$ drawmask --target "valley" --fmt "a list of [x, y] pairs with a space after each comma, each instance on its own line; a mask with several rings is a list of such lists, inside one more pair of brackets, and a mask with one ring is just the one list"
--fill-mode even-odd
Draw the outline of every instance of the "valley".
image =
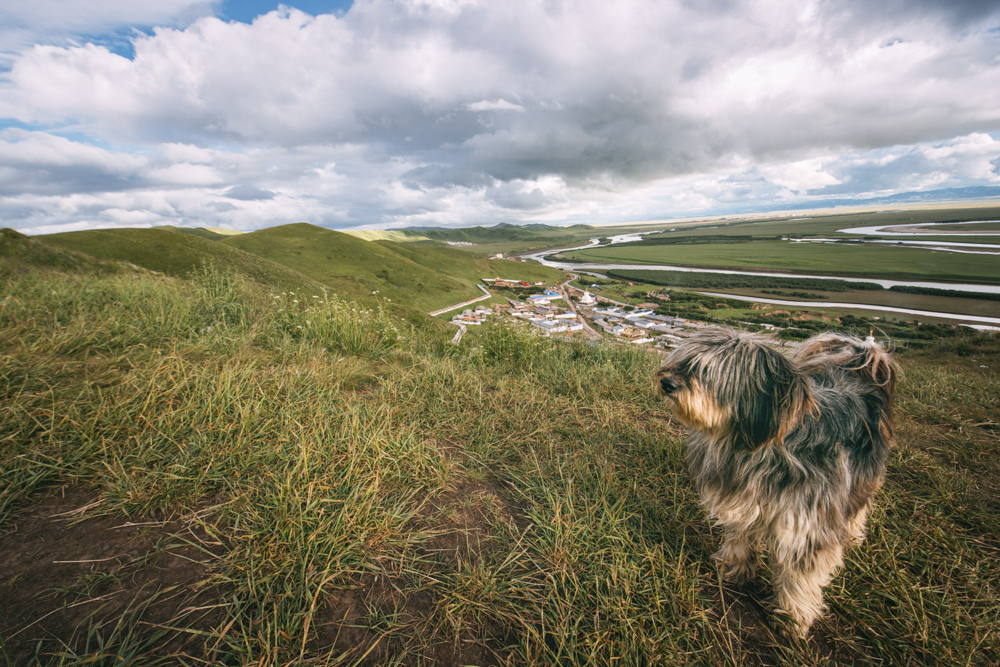
[[[1000, 339], [945, 318], [919, 318], [827, 307], [832, 302], [865, 300], [996, 315], [988, 282], [972, 286], [964, 295], [907, 293], [828, 277], [649, 270], [649, 265], [591, 275], [516, 256], [571, 246], [551, 228], [531, 232], [550, 241], [452, 230], [434, 239], [364, 238], [299, 223], [242, 234], [172, 229], [100, 230], [36, 237], [0, 232], [0, 554], [0, 639], [8, 664], [459, 665], [714, 664], [767, 666], [789, 664], [996, 664], [1000, 571], [996, 566]], [[876, 335], [894, 350], [903, 370], [895, 407], [895, 445], [863, 546], [852, 550], [827, 595], [830, 608], [804, 643], [785, 638], [768, 610], [767, 573], [742, 587], [722, 581], [711, 557], [723, 535], [706, 517], [685, 469], [685, 427], [650, 390], [651, 377], [671, 345], [714, 323], [771, 333], [783, 349], [826, 329]], [[575, 230], [574, 244], [664, 228], [656, 225]], [[707, 220], [684, 227], [693, 247], [714, 237]], [[836, 223], [819, 222], [813, 231], [826, 236]], [[456, 343], [454, 317], [468, 330]], [[766, 307], [765, 298], [798, 305]]]

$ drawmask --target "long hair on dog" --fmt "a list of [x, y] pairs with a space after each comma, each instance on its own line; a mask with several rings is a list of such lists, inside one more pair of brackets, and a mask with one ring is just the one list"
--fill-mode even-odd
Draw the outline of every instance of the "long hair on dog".
[[891, 407], [897, 372], [893, 359], [870, 335], [867, 340], [830, 333], [809, 338], [788, 358], [770, 346], [771, 338], [715, 327], [688, 339], [673, 351], [656, 374], [654, 388], [691, 432], [687, 445], [687, 466], [705, 509], [724, 529], [723, 547], [713, 555], [726, 579], [740, 584], [755, 575], [760, 552], [767, 548], [771, 557], [776, 612], [795, 620], [797, 634], [804, 637], [825, 608], [822, 591], [842, 564], [844, 548], [862, 542], [873, 494], [881, 486], [892, 442]]

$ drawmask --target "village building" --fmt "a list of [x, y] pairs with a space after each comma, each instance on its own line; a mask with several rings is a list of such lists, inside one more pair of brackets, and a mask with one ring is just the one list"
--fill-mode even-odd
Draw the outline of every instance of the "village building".
[[552, 333], [567, 332], [582, 330], [583, 326], [580, 322], [573, 321], [546, 319], [532, 322], [532, 325], [550, 334]]

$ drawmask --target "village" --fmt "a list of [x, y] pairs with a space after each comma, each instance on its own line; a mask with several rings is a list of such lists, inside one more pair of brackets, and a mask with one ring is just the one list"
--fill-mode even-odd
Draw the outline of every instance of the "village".
[[[490, 278], [483, 279], [480, 288], [489, 295], [510, 291], [513, 295], [506, 298], [506, 303], [488, 303], [466, 308], [451, 318], [451, 323], [461, 327], [481, 325], [487, 321], [509, 318], [528, 324], [541, 334], [551, 337], [592, 339], [606, 335], [630, 344], [649, 345], [669, 349], [710, 325], [676, 316], [659, 314], [654, 310], [670, 299], [663, 293], [650, 293], [659, 303], [625, 304], [571, 285], [568, 281], [557, 288], [548, 286], [543, 282], [531, 283], [516, 279]], [[518, 291], [522, 298], [514, 296]]]

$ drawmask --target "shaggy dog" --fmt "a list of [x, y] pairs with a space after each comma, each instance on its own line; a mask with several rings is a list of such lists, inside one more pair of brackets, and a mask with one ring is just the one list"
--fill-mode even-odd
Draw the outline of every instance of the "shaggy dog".
[[668, 402], [678, 419], [693, 431], [688, 441], [687, 462], [695, 486], [708, 513], [725, 529], [724, 545], [714, 555], [726, 580], [742, 584], [754, 575], [760, 550], [767, 547], [771, 556], [776, 612], [793, 618], [798, 636], [804, 637], [825, 608], [822, 591], [842, 563], [844, 548], [862, 542], [873, 494], [882, 483], [892, 442], [891, 404], [896, 372], [895, 363], [870, 335], [866, 340], [829, 333], [808, 339], [788, 358], [767, 345], [766, 337], [725, 329], [711, 329], [677, 346], [656, 374], [655, 391]]

